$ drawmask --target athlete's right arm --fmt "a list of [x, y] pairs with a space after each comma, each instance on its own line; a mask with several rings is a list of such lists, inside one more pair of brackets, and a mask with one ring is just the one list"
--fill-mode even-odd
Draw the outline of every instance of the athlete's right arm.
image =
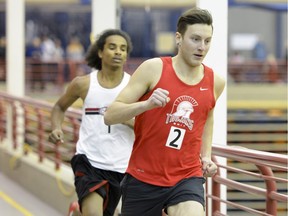
[[169, 91], [162, 89], [156, 89], [149, 98], [148, 100], [144, 101], [138, 101], [140, 97], [152, 90], [158, 81], [161, 75], [162, 69], [162, 62], [159, 58], [155, 58], [146, 61], [141, 64], [133, 74], [129, 82], [126, 87], [122, 90], [113, 103], [109, 106], [104, 115], [105, 124], [110, 125], [119, 123], [124, 122], [148, 110], [158, 107], [162, 107], [166, 105], [168, 101], [168, 97]]
[[52, 132], [49, 135], [49, 141], [56, 143], [59, 141], [63, 142], [63, 137], [62, 124], [64, 120], [65, 112], [80, 96], [79, 91], [82, 82], [83, 82], [80, 77], [75, 77], [68, 86], [65, 92], [58, 100], [55, 104], [52, 109], [51, 116], [51, 128]]

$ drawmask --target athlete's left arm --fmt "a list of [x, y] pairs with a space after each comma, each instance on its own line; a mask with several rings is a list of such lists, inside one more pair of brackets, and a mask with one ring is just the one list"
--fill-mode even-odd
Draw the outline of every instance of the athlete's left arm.
[[[214, 109], [212, 109], [209, 113], [204, 128], [202, 136], [201, 158], [202, 164], [202, 168], [204, 176], [213, 176], [216, 172], [217, 171], [217, 167], [213, 162], [211, 158], [212, 146], [213, 131], [214, 119]], [[217, 100], [222, 93], [224, 89], [225, 85], [225, 80], [221, 77], [215, 74], [214, 77], [214, 94], [216, 102]]]

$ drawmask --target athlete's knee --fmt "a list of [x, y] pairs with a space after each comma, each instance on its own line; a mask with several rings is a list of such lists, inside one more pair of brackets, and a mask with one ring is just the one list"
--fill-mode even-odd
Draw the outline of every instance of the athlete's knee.
[[81, 207], [82, 211], [82, 215], [85, 216], [102, 216], [103, 214], [103, 199], [99, 194], [95, 193], [92, 193], [83, 199], [83, 201]]
[[204, 209], [203, 205], [199, 202], [195, 201], [184, 201], [186, 202], [181, 202], [175, 205], [168, 207], [168, 215], [171, 216], [204, 216]]

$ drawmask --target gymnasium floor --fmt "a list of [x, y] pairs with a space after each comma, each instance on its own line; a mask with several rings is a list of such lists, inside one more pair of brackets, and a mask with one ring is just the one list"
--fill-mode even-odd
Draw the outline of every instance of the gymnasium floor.
[[[19, 216], [63, 216], [59, 212], [52, 208], [28, 191], [23, 188], [17, 183], [13, 181], [3, 174], [0, 169], [0, 215]], [[41, 97], [48, 101], [55, 101], [55, 98], [60, 95], [61, 92], [56, 91], [53, 85], [49, 85], [45, 92], [36, 91], [34, 92], [28, 90], [27, 92], [29, 97], [32, 97], [36, 99]], [[5, 84], [1, 83], [0, 86], [0, 90], [5, 90]], [[67, 211], [69, 206], [67, 206]]]
[[[63, 216], [57, 211], [53, 209], [45, 203], [29, 192], [23, 188], [18, 184], [10, 179], [6, 176], [2, 174], [1, 169], [0, 172], [0, 211], [0, 215], [19, 216]], [[68, 212], [68, 206], [67, 209]]]

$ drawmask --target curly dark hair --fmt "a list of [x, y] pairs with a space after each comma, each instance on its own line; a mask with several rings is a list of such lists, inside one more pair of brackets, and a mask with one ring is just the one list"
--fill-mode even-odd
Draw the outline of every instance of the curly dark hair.
[[204, 24], [211, 25], [213, 30], [213, 20], [211, 15], [208, 10], [202, 9], [196, 7], [186, 11], [179, 17], [177, 25], [177, 32], [181, 33], [183, 36], [187, 29], [188, 24], [189, 25], [198, 24]]
[[91, 45], [90, 46], [87, 52], [85, 60], [90, 67], [100, 70], [102, 69], [102, 60], [98, 55], [99, 50], [103, 51], [106, 41], [107, 37], [114, 35], [118, 35], [124, 37], [127, 43], [127, 55], [128, 57], [132, 50], [133, 49], [131, 39], [129, 35], [125, 32], [121, 30], [117, 29], [109, 29], [107, 30], [106, 30], [100, 34], [95, 42]]

